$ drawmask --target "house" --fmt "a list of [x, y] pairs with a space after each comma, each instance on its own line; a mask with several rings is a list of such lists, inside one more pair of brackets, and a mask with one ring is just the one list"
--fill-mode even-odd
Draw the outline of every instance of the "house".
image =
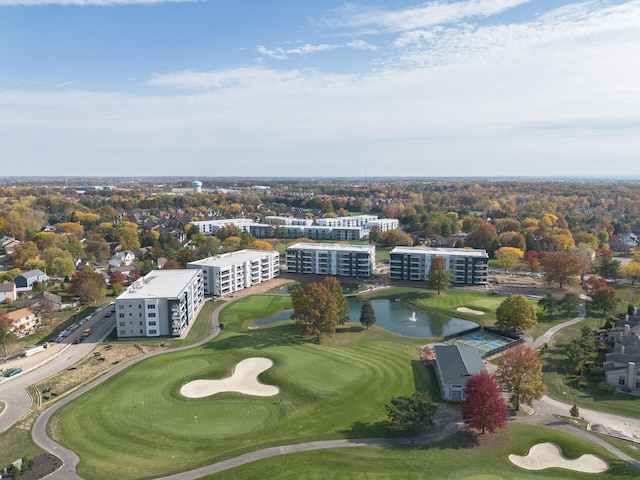
[[628, 319], [618, 321], [616, 326], [609, 331], [608, 338], [614, 342], [614, 348], [613, 352], [606, 354], [606, 359], [603, 365], [605, 372], [606, 383], [624, 391], [633, 392], [640, 392], [640, 321], [626, 318]]
[[133, 252], [126, 250], [128, 251], [116, 252], [109, 261], [109, 267], [119, 267], [123, 265], [127, 266], [132, 264], [135, 260], [135, 256]]
[[443, 258], [446, 269], [452, 272], [452, 283], [460, 285], [486, 285], [488, 281], [488, 255], [485, 250], [477, 249], [447, 248], [399, 247], [394, 248], [390, 253], [390, 268], [389, 279], [397, 280], [425, 281], [428, 277], [432, 260], [437, 257]]
[[15, 301], [17, 296], [16, 286], [14, 282], [6, 282], [0, 284], [0, 303], [4, 303], [8, 301]]
[[203, 274], [205, 294], [219, 296], [235, 292], [266, 281], [276, 277], [280, 275], [279, 258], [279, 253], [275, 251], [246, 249], [238, 251], [227, 253], [187, 263], [187, 269], [201, 269]]
[[0, 241], [1, 248], [4, 250], [7, 256], [12, 256], [14, 252], [15, 246], [21, 243], [21, 242], [12, 237], [10, 237], [4, 236]]
[[435, 368], [443, 399], [451, 401], [464, 401], [464, 388], [469, 377], [478, 372], [487, 370], [478, 352], [475, 348], [465, 345], [437, 345], [434, 347], [435, 353]]
[[39, 269], [35, 269], [23, 273], [16, 276], [13, 280], [16, 285], [17, 289], [31, 289], [34, 283], [38, 282], [45, 283], [50, 279], [44, 272]]
[[195, 319], [203, 304], [204, 298], [204, 288], [202, 271], [198, 269], [182, 270], [156, 270], [137, 280], [122, 294], [115, 300], [116, 312], [116, 329], [118, 338], [153, 337], [168, 336], [179, 337]]
[[60, 311], [62, 308], [62, 298], [58, 295], [52, 293], [50, 292], [44, 291], [39, 293], [31, 298], [26, 300], [16, 301], [14, 304], [16, 308], [26, 308], [35, 307], [39, 306], [44, 299], [49, 302], [53, 311]]
[[35, 329], [40, 323], [39, 316], [31, 310], [27, 308], [24, 308], [9, 312], [6, 314], [10, 322], [12, 331], [19, 334], [25, 334]]

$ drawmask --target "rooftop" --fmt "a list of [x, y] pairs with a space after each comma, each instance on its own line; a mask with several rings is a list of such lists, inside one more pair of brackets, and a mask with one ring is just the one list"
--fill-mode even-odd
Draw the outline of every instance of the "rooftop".
[[462, 256], [482, 258], [488, 258], [488, 253], [484, 250], [478, 249], [456, 248], [423, 247], [415, 247], [397, 246], [391, 252], [391, 254], [397, 253], [398, 254], [421, 254], [428, 255], [451, 256]]
[[152, 298], [177, 298], [188, 284], [200, 273], [198, 270], [190, 269], [192, 270], [183, 269], [181, 270], [154, 270], [144, 277], [133, 283], [131, 287], [117, 298], [118, 300], [127, 299]]
[[446, 384], [455, 385], [465, 385], [468, 377], [486, 368], [477, 350], [467, 345], [437, 345], [434, 347], [436, 354], [436, 359], [444, 381]]
[[371, 245], [350, 244], [332, 243], [309, 243], [301, 242], [288, 247], [287, 250], [315, 250], [324, 251], [328, 250], [341, 251], [353, 251], [370, 252], [375, 251], [375, 246]]
[[275, 251], [263, 250], [256, 250], [247, 249], [238, 251], [231, 252], [187, 263], [188, 265], [205, 266], [212, 266], [223, 267], [245, 262], [259, 259], [271, 254], [279, 254]]

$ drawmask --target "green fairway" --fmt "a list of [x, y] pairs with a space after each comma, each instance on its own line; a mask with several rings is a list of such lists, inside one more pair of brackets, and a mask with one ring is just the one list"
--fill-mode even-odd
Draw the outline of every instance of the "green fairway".
[[[533, 479], [554, 480], [559, 478], [568, 479], [633, 479], [638, 477], [638, 470], [614, 457], [605, 450], [580, 437], [547, 427], [510, 424], [507, 429], [499, 431], [496, 435], [480, 437], [480, 442], [464, 433], [436, 445], [413, 447], [367, 447], [321, 450], [281, 456], [255, 462], [207, 477], [208, 480], [262, 479], [266, 478], [318, 480], [331, 479], [426, 479], [492, 480]], [[554, 468], [537, 471], [528, 471], [515, 466], [507, 459], [510, 453], [525, 455], [534, 444], [555, 441], [569, 458], [576, 458], [585, 453], [592, 453], [605, 459], [610, 467], [607, 472], [595, 474], [581, 473]]]
[[[151, 358], [129, 368], [62, 409], [50, 425], [51, 435], [80, 456], [79, 474], [87, 479], [110, 478], [148, 478], [162, 474], [186, 470], [268, 446], [312, 440], [389, 435], [384, 406], [392, 396], [410, 394], [416, 386], [433, 392], [431, 369], [411, 363], [419, 358], [416, 341], [377, 330], [366, 332], [341, 331], [317, 345], [299, 337], [292, 322], [283, 322], [256, 329], [245, 328], [255, 318], [272, 315], [288, 305], [289, 298], [280, 296], [253, 296], [239, 300], [225, 309], [221, 318], [228, 326], [215, 341], [201, 347]], [[276, 364], [259, 376], [262, 382], [279, 386], [280, 394], [275, 397], [256, 397], [232, 393], [225, 393], [199, 399], [186, 399], [179, 394], [180, 385], [195, 379], [228, 377], [239, 360], [254, 356], [269, 357]]]

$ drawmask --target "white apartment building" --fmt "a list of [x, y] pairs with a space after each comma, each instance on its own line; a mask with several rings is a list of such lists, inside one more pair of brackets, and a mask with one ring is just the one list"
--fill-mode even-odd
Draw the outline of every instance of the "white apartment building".
[[265, 221], [267, 224], [280, 225], [313, 225], [313, 220], [309, 218], [298, 218], [282, 216], [265, 216]]
[[200, 233], [214, 235], [219, 229], [230, 225], [234, 225], [242, 230], [243, 233], [249, 233], [251, 225], [256, 223], [252, 219], [242, 218], [235, 218], [231, 219], [223, 219], [213, 220], [195, 221], [191, 222], [199, 231]]
[[177, 337], [181, 335], [187, 326], [195, 320], [204, 300], [204, 289], [202, 272], [198, 270], [156, 270], [137, 280], [122, 294], [115, 300], [117, 338], [173, 336]]
[[399, 229], [399, 220], [391, 218], [385, 218], [381, 219], [377, 219], [368, 221], [364, 224], [363, 229], [367, 236], [373, 226], [377, 226], [380, 228], [380, 232], [385, 232], [389, 230], [395, 230]]
[[484, 250], [476, 249], [397, 247], [390, 252], [390, 268], [389, 279], [394, 280], [402, 280], [423, 281], [427, 280], [432, 260], [437, 257], [444, 258], [446, 269], [452, 272], [452, 280], [453, 284], [476, 285], [486, 285], [488, 278], [488, 253]]
[[188, 263], [186, 269], [197, 269], [202, 271], [204, 288], [205, 293], [209, 295], [221, 296], [235, 292], [263, 282], [280, 275], [279, 253], [275, 251], [245, 249], [239, 251], [227, 253]]
[[364, 245], [312, 243], [298, 243], [286, 249], [286, 264], [288, 273], [316, 274], [337, 276], [370, 277], [373, 273], [375, 265], [375, 245]]
[[320, 218], [316, 220], [316, 224], [320, 226], [337, 227], [362, 227], [368, 222], [378, 220], [378, 217], [375, 215], [357, 215], [355, 216], [338, 217], [326, 218]]

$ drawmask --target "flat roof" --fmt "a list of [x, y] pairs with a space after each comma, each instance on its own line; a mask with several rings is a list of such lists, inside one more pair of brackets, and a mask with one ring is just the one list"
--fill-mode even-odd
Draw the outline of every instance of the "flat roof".
[[206, 266], [212, 266], [223, 267], [263, 258], [268, 255], [279, 255], [277, 251], [244, 249], [239, 251], [231, 252], [191, 262], [187, 265]]
[[336, 243], [309, 243], [301, 242], [286, 248], [288, 250], [292, 249], [301, 250], [333, 250], [354, 251], [371, 252], [375, 250], [375, 246], [371, 245], [348, 244]]
[[397, 246], [389, 253], [394, 254], [394, 253], [403, 254], [420, 254], [429, 255], [452, 256], [462, 256], [484, 258], [488, 258], [488, 254], [485, 250], [479, 249], [453, 248], [427, 247], [415, 247]]
[[182, 293], [184, 289], [200, 272], [195, 269], [179, 269], [177, 270], [154, 270], [141, 279], [139, 279], [126, 291], [117, 298], [117, 300], [147, 298], [176, 298]]

